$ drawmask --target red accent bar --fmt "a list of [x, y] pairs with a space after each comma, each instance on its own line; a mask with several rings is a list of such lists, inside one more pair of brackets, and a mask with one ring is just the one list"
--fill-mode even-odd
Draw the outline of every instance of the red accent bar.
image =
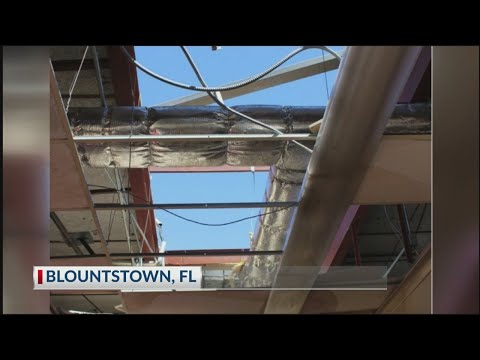
[[328, 251], [322, 266], [341, 266], [348, 252], [351, 248], [352, 244], [349, 240], [354, 241], [353, 236], [353, 232], [357, 231], [357, 227], [353, 225], [361, 220], [366, 214], [368, 210], [368, 205], [351, 205], [347, 211], [341, 224], [338, 230], [334, 241]]
[[[134, 204], [144, 204], [152, 202], [152, 198], [150, 180], [150, 175], [148, 169], [129, 169], [129, 175], [131, 190], [131, 194], [134, 195], [132, 200]], [[139, 226], [143, 229], [145, 229], [145, 235], [155, 253], [158, 251], [157, 236], [155, 222], [155, 216], [154, 212], [151, 208], [150, 210], [136, 210], [136, 215]], [[141, 250], [143, 252], [150, 252], [146, 244], [144, 244]]]
[[43, 284], [43, 270], [38, 270], [38, 284]]
[[[135, 66], [129, 63], [119, 46], [109, 46], [108, 50], [115, 100], [117, 106], [140, 106], [139, 89], [137, 74]], [[150, 175], [148, 169], [129, 169], [128, 173], [130, 181], [131, 193], [135, 195], [133, 203], [143, 203], [152, 202], [152, 198], [150, 184]], [[137, 210], [136, 215], [139, 226], [144, 229], [146, 237], [154, 251], [158, 251], [157, 244], [157, 236], [154, 218], [154, 210]], [[127, 46], [125, 47], [132, 57], [135, 58], [134, 46]], [[141, 252], [149, 252], [148, 246], [144, 244]]]

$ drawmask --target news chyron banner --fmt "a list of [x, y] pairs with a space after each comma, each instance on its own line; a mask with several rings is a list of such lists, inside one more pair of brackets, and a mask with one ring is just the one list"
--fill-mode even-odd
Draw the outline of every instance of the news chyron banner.
[[134, 267], [102, 266], [35, 266], [33, 272], [34, 290], [121, 290], [125, 291], [134, 290], [146, 291], [165, 290], [190, 290], [201, 289], [202, 285], [202, 268], [198, 266], [175, 267]]

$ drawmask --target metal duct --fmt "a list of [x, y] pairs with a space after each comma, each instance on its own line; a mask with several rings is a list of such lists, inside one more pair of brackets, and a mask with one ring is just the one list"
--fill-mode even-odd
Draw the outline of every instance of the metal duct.
[[[265, 196], [265, 201], [298, 201], [301, 186], [310, 157], [308, 153], [292, 143], [278, 142], [232, 142], [177, 143], [125, 143], [93, 145], [89, 144], [78, 144], [78, 150], [85, 165], [95, 167], [137, 167], [160, 166], [165, 167], [243, 165], [249, 166], [272, 165], [269, 177], [269, 184]], [[69, 116], [73, 131], [75, 135], [169, 134], [174, 135], [193, 134], [266, 133], [266, 129], [234, 116], [228, 116], [223, 109], [213, 106], [201, 106], [197, 107], [113, 107], [106, 111], [102, 108], [87, 108], [71, 109]], [[308, 126], [324, 116], [325, 107], [243, 106], [237, 106], [237, 110], [267, 123], [286, 133], [302, 133], [309, 132]], [[283, 248], [294, 209], [292, 208], [279, 212], [265, 215], [259, 219], [251, 246], [252, 250], [278, 250]], [[397, 105], [383, 134], [421, 134], [430, 133], [431, 128], [430, 113], [430, 104], [412, 104], [408, 105]], [[267, 287], [271, 285], [280, 257], [273, 255], [250, 257], [238, 275], [238, 286], [249, 287]]]
[[[228, 141], [162, 143], [157, 141], [148, 143], [118, 143], [78, 144], [78, 150], [85, 165], [96, 167], [142, 168], [150, 166], [163, 167], [214, 166], [228, 165], [241, 166], [260, 166], [277, 164], [279, 168], [290, 170], [303, 170], [307, 167], [302, 165], [311, 155], [294, 145], [287, 145], [285, 141]], [[97, 135], [159, 135], [206, 134], [262, 134], [270, 131], [235, 115], [228, 114], [225, 110], [214, 106], [199, 106], [195, 107], [136, 107], [86, 108], [71, 109], [68, 114], [74, 135], [78, 136]], [[308, 133], [310, 124], [324, 117], [325, 107], [257, 106], [236, 106], [237, 110], [272, 126], [285, 133]], [[385, 133], [424, 133], [430, 131], [430, 106], [425, 103], [415, 105], [398, 105], [394, 113]]]
[[[349, 206], [377, 149], [389, 119], [421, 50], [421, 47], [349, 47], [342, 59], [334, 92], [329, 104], [321, 131], [318, 135], [300, 196], [300, 204], [296, 210], [295, 217], [290, 226], [288, 240], [273, 286], [281, 288], [289, 283], [288, 273], [285, 277], [283, 271], [293, 267], [310, 268], [310, 273], [296, 279], [295, 288], [311, 288], [318, 274], [319, 268], [322, 264], [327, 250]], [[265, 313], [300, 313], [309, 291], [276, 291], [272, 290], [265, 308]]]
[[[151, 123], [148, 122], [147, 112], [147, 108], [143, 107], [112, 107], [110, 108], [85, 108], [71, 109], [68, 114], [73, 133], [80, 136], [95, 135], [148, 135]], [[100, 146], [92, 144], [82, 144], [77, 146], [82, 162], [86, 165], [93, 167], [100, 167], [141, 168], [148, 167], [150, 163], [150, 147], [148, 143], [119, 143], [117, 144], [107, 143]]]
[[[292, 143], [278, 142], [232, 142], [177, 143], [131, 143], [131, 159], [129, 164], [130, 144], [126, 143], [92, 145], [88, 144], [78, 144], [79, 152], [85, 165], [96, 167], [137, 167], [158, 166], [166, 167], [240, 165], [252, 166], [272, 165], [264, 201], [298, 201], [301, 186], [310, 157], [308, 153]], [[87, 108], [71, 109], [69, 116], [74, 135], [168, 134], [173, 135], [192, 134], [267, 133], [266, 129], [234, 116], [229, 116], [223, 109], [213, 106], [183, 107], [141, 107], [113, 107], [106, 111], [102, 108]], [[242, 106], [237, 106], [237, 110], [267, 123], [286, 133], [302, 133], [309, 132], [308, 126], [324, 116], [325, 107]], [[292, 208], [279, 212], [265, 215], [259, 219], [251, 246], [252, 250], [278, 250], [283, 248], [294, 209]], [[431, 129], [430, 113], [430, 104], [411, 104], [407, 105], [397, 105], [383, 134], [429, 134]], [[279, 260], [279, 255], [250, 257], [238, 276], [239, 286], [251, 287], [256, 286], [267, 287], [271, 285]]]

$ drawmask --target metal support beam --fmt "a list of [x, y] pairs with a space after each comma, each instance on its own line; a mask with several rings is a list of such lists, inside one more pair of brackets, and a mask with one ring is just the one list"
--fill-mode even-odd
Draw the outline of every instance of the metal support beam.
[[92, 55], [94, 64], [97, 83], [98, 88], [101, 101], [103, 107], [107, 107], [107, 104], [104, 91], [103, 82], [102, 78], [100, 65], [98, 57], [98, 54], [95, 46], [91, 46]]
[[[383, 304], [377, 309], [376, 313], [398, 313], [401, 307], [410, 296], [412, 296], [421, 283], [428, 280], [431, 275], [431, 247], [429, 244], [421, 253], [417, 262], [406, 275], [399, 286], [386, 298]], [[423, 302], [426, 309], [425, 309], [424, 313], [430, 313], [431, 309], [430, 295], [421, 302]], [[428, 284], [428, 288], [430, 288], [430, 284]]]
[[90, 255], [95, 255], [95, 252], [93, 250], [88, 244], [85, 239], [81, 238], [79, 239], [78, 239], [82, 245], [83, 245]]
[[355, 265], [357, 266], [361, 266], [361, 256], [360, 251], [358, 238], [357, 233], [357, 227], [354, 225], [350, 227], [351, 237], [352, 237], [353, 247], [355, 259]]
[[400, 204], [396, 206], [399, 218], [400, 228], [401, 226], [402, 238], [404, 247], [407, 258], [409, 263], [414, 263], [414, 258], [412, 248], [411, 234], [410, 227], [406, 210], [405, 205]]
[[[130, 64], [124, 55], [120, 46], [109, 46], [108, 51], [112, 76], [112, 80], [115, 96], [115, 102], [117, 106], [140, 106], [140, 98], [139, 87], [136, 68]], [[150, 178], [148, 169], [136, 169], [128, 168], [128, 176], [134, 203], [141, 202], [145, 199], [148, 203], [152, 201], [150, 185]], [[139, 232], [145, 236], [144, 246], [141, 251], [146, 251], [149, 247], [155, 249], [157, 245], [157, 235], [155, 227], [153, 210], [145, 211], [140, 210], [135, 212], [136, 217], [134, 229], [136, 234], [136, 226], [138, 225]], [[132, 57], [135, 58], [135, 51], [133, 46], [127, 46], [125, 47]]]
[[55, 213], [56, 212], [50, 212], [50, 217], [60, 232], [66, 244], [71, 247], [75, 252], [78, 255], [83, 255], [81, 249], [77, 246], [67, 230], [63, 224], [60, 219]]
[[[324, 57], [319, 57], [289, 66], [275, 70], [270, 74], [249, 85], [233, 90], [222, 93], [223, 100], [225, 100], [262, 90], [290, 82], [316, 75], [333, 70], [337, 69], [339, 65], [338, 59], [329, 54]], [[204, 92], [168, 101], [156, 106], [184, 106], [207, 105], [214, 103], [207, 93]], [[341, 56], [343, 55], [343, 50], [337, 53]], [[226, 86], [233, 85], [228, 83]]]
[[194, 134], [190, 135], [116, 135], [94, 136], [74, 136], [74, 141], [77, 143], [104, 143], [108, 142], [112, 143], [131, 142], [161, 142], [165, 143], [184, 142], [199, 142], [222, 141], [286, 141], [291, 140], [312, 141], [312, 142], [316, 140], [316, 135], [306, 133], [304, 134], [216, 134], [198, 135]]
[[100, 241], [102, 249], [106, 255], [108, 261], [110, 261], [108, 247], [100, 223], [93, 205], [93, 200], [87, 185], [85, 181], [83, 169], [78, 156], [77, 150], [73, 141], [71, 130], [69, 124], [63, 105], [55, 76], [52, 67], [50, 69], [50, 98], [51, 104], [50, 106], [51, 122], [58, 124], [62, 127], [64, 132], [62, 138], [66, 139], [65, 149], [71, 152], [75, 170], [75, 174], [82, 175], [82, 179], [78, 183], [79, 193], [83, 195], [82, 199], [84, 204], [88, 206], [88, 208], [91, 212], [92, 217], [96, 230], [96, 234]]
[[[211, 250], [178, 250], [166, 251], [162, 253], [111, 253], [110, 256], [114, 258], [125, 258], [129, 259], [133, 257], [171, 257], [178, 256], [189, 257], [216, 256], [220, 257], [229, 256], [259, 256], [280, 255], [284, 254], [282, 250], [256, 251], [248, 249], [234, 249], [230, 250], [220, 249], [213, 249]], [[102, 257], [105, 255], [98, 254], [100, 255], [62, 256], [56, 256], [50, 258], [52, 259], [71, 259], [97, 257]]]
[[240, 208], [268, 208], [275, 207], [284, 208], [297, 206], [299, 202], [245, 202], [243, 203], [195, 203], [173, 204], [126, 204], [126, 205], [115, 203], [99, 203], [95, 204], [95, 210], [112, 210], [135, 209], [217, 209]]
[[[80, 61], [82, 59], [72, 59], [68, 60], [58, 60], [52, 61], [52, 63], [55, 73], [67, 71], [77, 71], [79, 67]], [[94, 60], [86, 58], [83, 63], [82, 70], [95, 70]], [[104, 68], [108, 68], [109, 64], [108, 59], [104, 58], [100, 58], [99, 61], [100, 66]]]
[[322, 264], [323, 267], [337, 266], [341, 266], [344, 259], [347, 253], [350, 248], [350, 243], [348, 242], [349, 236], [348, 236], [350, 228], [354, 222], [358, 217], [360, 206], [358, 205], [351, 205], [345, 213], [344, 217], [343, 217], [335, 235], [335, 237], [326, 253], [325, 258]]
[[149, 172], [152, 173], [213, 173], [217, 172], [221, 173], [230, 172], [252, 172], [253, 169], [256, 172], [266, 172], [270, 171], [270, 166], [253, 166], [255, 167], [247, 166], [238, 166], [224, 165], [222, 166], [200, 167], [149, 167]]
[[[111, 194], [116, 193], [119, 191], [116, 189], [112, 188], [110, 189], [91, 189], [90, 191], [91, 195], [96, 195]], [[124, 191], [130, 192], [132, 188], [128, 187], [124, 189], [126, 190]]]

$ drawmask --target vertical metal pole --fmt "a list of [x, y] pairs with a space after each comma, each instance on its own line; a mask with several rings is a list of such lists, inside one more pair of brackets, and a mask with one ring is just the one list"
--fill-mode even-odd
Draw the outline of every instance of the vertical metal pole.
[[92, 53], [93, 59], [96, 75], [97, 83], [101, 100], [102, 104], [102, 106], [106, 108], [107, 104], [104, 92], [103, 83], [102, 79], [100, 66], [98, 56], [98, 54], [95, 46], [91, 46]]
[[357, 234], [357, 230], [355, 225], [353, 223], [352, 226], [350, 228], [351, 235], [352, 237], [354, 254], [355, 258], [355, 262], [356, 266], [360, 266], [361, 264], [361, 258], [358, 240]]
[[412, 249], [411, 234], [410, 228], [406, 211], [405, 205], [401, 204], [397, 206], [397, 210], [400, 224], [401, 228], [403, 243], [407, 259], [409, 263], [414, 263], [414, 258]]

